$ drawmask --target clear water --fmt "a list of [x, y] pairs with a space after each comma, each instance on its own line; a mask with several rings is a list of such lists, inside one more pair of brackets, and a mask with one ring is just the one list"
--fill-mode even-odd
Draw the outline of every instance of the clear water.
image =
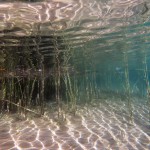
[[0, 150], [4, 150], [8, 149], [15, 150], [25, 149], [32, 150], [54, 150], [58, 149], [69, 150], [150, 150], [150, 84], [149, 86], [150, 59], [149, 43], [150, 25], [149, 12], [150, 4], [149, 0], [25, 0], [8, 1], [0, 0], [0, 114]]

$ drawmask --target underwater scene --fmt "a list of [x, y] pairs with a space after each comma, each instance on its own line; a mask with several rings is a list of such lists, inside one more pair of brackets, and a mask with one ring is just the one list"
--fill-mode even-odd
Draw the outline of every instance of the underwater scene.
[[150, 150], [150, 0], [0, 0], [0, 150]]

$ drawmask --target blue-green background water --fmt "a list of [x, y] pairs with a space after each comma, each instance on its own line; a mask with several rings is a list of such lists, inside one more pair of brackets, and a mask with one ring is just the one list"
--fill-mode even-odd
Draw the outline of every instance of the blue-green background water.
[[[90, 74], [94, 73], [96, 76], [96, 83], [98, 87], [104, 90], [112, 91], [121, 93], [125, 93], [125, 83], [126, 77], [125, 79], [126, 64], [128, 70], [130, 86], [131, 94], [139, 96], [147, 96], [147, 82], [150, 78], [149, 74], [150, 62], [149, 41], [149, 37], [148, 30], [149, 26], [147, 22], [139, 25], [129, 26], [121, 28], [120, 31], [108, 34], [105, 34], [97, 39], [87, 42], [83, 47], [79, 48], [78, 47], [74, 50], [75, 55], [73, 57], [73, 64], [78, 70], [82, 75], [86, 74], [90, 79]], [[126, 61], [125, 59], [126, 56]]]

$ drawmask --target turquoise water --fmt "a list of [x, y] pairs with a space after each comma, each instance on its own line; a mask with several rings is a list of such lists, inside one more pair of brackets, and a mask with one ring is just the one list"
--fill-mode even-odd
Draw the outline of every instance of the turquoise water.
[[26, 0], [6, 1], [0, 0], [0, 150], [40, 150], [109, 150], [150, 150], [150, 53], [149, 49], [150, 45], [149, 30], [150, 26], [149, 13], [150, 4], [148, 0], [47, 0]]

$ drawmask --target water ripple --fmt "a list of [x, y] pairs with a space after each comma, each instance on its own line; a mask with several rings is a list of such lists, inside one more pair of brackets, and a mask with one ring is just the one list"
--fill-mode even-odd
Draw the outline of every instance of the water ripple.
[[[49, 0], [49, 1], [29, 3], [19, 2], [10, 3], [6, 2], [1, 2], [0, 5], [0, 30], [3, 31], [4, 29], [8, 29], [8, 24], [12, 26], [11, 28], [15, 27], [19, 27], [24, 30], [28, 30], [32, 31], [35, 24], [39, 24], [41, 25], [47, 22], [53, 23], [58, 21], [60, 22], [64, 20], [68, 26], [64, 26], [64, 28], [68, 28], [72, 27], [77, 24], [75, 23], [78, 21], [79, 25], [82, 21], [83, 20], [89, 19], [93, 19], [97, 22], [92, 21], [90, 24], [90, 22], [86, 25], [83, 23], [88, 29], [98, 27], [104, 26], [111, 25], [112, 20], [114, 21], [116, 18], [116, 23], [118, 19], [129, 18], [134, 15], [138, 14], [137, 11], [141, 11], [141, 10], [145, 5], [144, 1], [142, 0], [127, 0], [123, 1], [119, 0], [101, 1], [95, 0], [96, 1], [90, 0], [87, 1], [83, 0], [57, 0], [59, 1], [53, 0]], [[100, 19], [99, 23], [95, 20]], [[59, 27], [61, 28], [56, 28], [59, 29], [63, 29], [63, 27]]]

